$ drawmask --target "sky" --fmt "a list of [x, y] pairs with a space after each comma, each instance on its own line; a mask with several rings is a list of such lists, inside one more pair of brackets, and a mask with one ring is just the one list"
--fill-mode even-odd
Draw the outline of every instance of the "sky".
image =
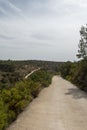
[[70, 60], [71, 61], [75, 61], [77, 60], [76, 55], [78, 50], [78, 46], [80, 38], [80, 34], [79, 33], [81, 26], [86, 24], [87, 22], [87, 0], [0, 0], [0, 59], [4, 59], [19, 60], [30, 60], [30, 59], [34, 60], [38, 60], [59, 61], [66, 61]]

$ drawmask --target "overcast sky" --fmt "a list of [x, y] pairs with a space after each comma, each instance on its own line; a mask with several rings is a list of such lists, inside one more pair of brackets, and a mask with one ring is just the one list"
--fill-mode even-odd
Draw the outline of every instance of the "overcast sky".
[[72, 61], [76, 60], [76, 54], [78, 49], [78, 45], [80, 37], [79, 35], [79, 31], [82, 25], [85, 25], [87, 22], [87, 0], [0, 0], [0, 59], [35, 59], [57, 61], [65, 61], [72, 60]]

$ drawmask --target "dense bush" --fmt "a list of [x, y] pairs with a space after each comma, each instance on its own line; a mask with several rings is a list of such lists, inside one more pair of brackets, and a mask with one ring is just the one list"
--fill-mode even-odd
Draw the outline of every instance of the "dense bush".
[[68, 62], [65, 63], [61, 65], [60, 69], [61, 75], [63, 78], [67, 78], [65, 77], [69, 76], [72, 64], [72, 63], [68, 61]]
[[82, 60], [77, 62], [71, 63], [73, 62], [67, 62], [62, 65], [60, 70], [61, 74], [62, 77], [70, 81], [75, 84], [81, 89], [85, 91], [87, 91], [87, 59]]
[[0, 65], [0, 70], [6, 72], [14, 72], [15, 68], [13, 64], [8, 64], [4, 63], [6, 64], [3, 63], [1, 64]]
[[40, 82], [43, 87], [47, 87], [51, 82], [52, 75], [46, 71], [42, 70], [40, 70], [38, 71], [32, 75], [31, 74], [30, 79], [36, 82]]
[[2, 130], [6, 127], [13, 121], [16, 119], [18, 114], [23, 111], [26, 106], [31, 102], [33, 98], [37, 97], [38, 94], [43, 87], [47, 87], [51, 82], [52, 75], [47, 72], [43, 71], [39, 70], [41, 71], [35, 72], [35, 73], [31, 75], [31, 77], [25, 80], [17, 82], [14, 87], [10, 87], [9, 89], [2, 89], [0, 92], [0, 130]]
[[8, 124], [8, 117], [6, 105], [4, 103], [0, 95], [0, 130], [3, 130]]
[[82, 62], [81, 60], [77, 66], [78, 66], [78, 67], [73, 77], [73, 81], [72, 79], [73, 83], [74, 83], [80, 87], [78, 88], [82, 88], [80, 89], [87, 91], [87, 61], [86, 60], [82, 60]]

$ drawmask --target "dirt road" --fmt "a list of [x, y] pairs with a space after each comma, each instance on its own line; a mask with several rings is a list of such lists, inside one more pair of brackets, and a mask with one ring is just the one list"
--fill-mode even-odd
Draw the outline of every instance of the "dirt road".
[[50, 86], [50, 87], [43, 89], [39, 95], [39, 97], [34, 100], [18, 118], [8, 129], [9, 130], [87, 130], [87, 97], [85, 93], [81, 91], [73, 85], [67, 81], [64, 80], [60, 77], [54, 76], [52, 83]]
[[35, 72], [41, 69], [40, 68], [33, 70], [33, 71], [25, 76], [25, 80], [26, 79]]

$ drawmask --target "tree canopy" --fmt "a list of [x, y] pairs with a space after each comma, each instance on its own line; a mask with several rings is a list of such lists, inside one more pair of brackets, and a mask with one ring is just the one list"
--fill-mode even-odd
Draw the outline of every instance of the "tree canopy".
[[81, 39], [80, 39], [78, 47], [79, 47], [79, 48], [78, 52], [77, 57], [80, 58], [84, 59], [87, 58], [87, 24], [86, 26], [82, 26], [80, 32]]

